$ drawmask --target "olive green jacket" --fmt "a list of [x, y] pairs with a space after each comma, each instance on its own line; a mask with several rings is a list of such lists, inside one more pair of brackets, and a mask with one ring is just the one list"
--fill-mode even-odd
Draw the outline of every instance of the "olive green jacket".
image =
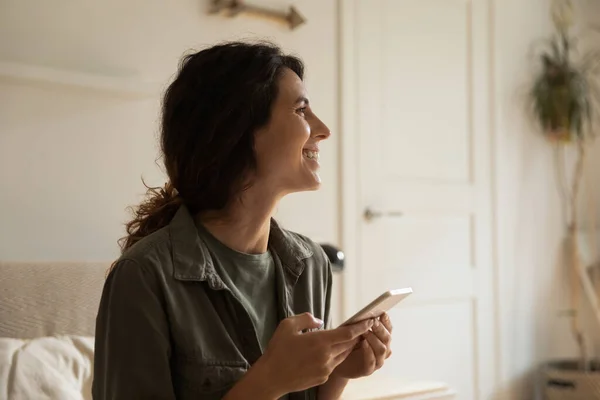
[[[227, 392], [261, 356], [261, 348], [252, 322], [244, 308], [234, 297], [216, 271], [215, 264], [220, 261], [215, 259], [199, 236], [193, 218], [186, 207], [182, 205], [169, 225], [143, 239], [126, 251], [116, 263], [105, 283], [97, 317], [93, 391], [94, 400], [177, 399], [221, 399]], [[329, 321], [332, 279], [329, 261], [320, 247], [304, 236], [284, 230], [272, 220], [269, 247], [275, 261], [279, 320], [308, 311], [324, 321]], [[316, 399], [317, 388], [290, 394], [290, 400]]]

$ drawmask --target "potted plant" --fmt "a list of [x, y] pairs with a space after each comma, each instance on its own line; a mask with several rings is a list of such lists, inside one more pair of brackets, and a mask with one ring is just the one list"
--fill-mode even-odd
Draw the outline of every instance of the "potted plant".
[[[571, 0], [553, 0], [552, 12], [555, 34], [547, 41], [547, 46], [539, 55], [540, 69], [531, 89], [530, 96], [533, 114], [543, 134], [562, 151], [566, 147], [574, 147], [576, 158], [572, 176], [563, 197], [567, 203], [569, 212], [566, 230], [566, 258], [571, 278], [571, 329], [579, 350], [579, 358], [575, 360], [562, 360], [547, 363], [543, 368], [544, 390], [547, 399], [578, 400], [600, 399], [600, 363], [590, 357], [584, 332], [581, 326], [580, 303], [582, 284], [585, 284], [587, 298], [591, 300], [590, 304], [597, 307], [598, 293], [590, 293], [588, 278], [585, 273], [587, 266], [581, 265], [578, 237], [579, 232], [577, 208], [587, 152], [587, 147], [594, 137], [596, 132], [594, 122], [600, 114], [600, 88], [597, 81], [600, 70], [600, 52], [591, 51], [577, 58], [575, 37], [571, 33], [574, 20], [574, 11]], [[600, 324], [600, 314], [595, 314], [598, 318]], [[559, 168], [565, 168], [562, 162]]]

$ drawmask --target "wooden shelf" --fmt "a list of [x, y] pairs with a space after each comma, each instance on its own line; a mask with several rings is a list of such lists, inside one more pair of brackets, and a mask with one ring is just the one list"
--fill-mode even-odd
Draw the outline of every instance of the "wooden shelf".
[[161, 90], [162, 85], [155, 82], [144, 81], [135, 76], [122, 76], [91, 73], [73, 70], [59, 69], [44, 66], [29, 64], [23, 64], [0, 61], [0, 77], [12, 81], [24, 82], [34, 84], [46, 84], [72, 87], [82, 89], [102, 92], [119, 97], [138, 98], [151, 98], [159, 95]]

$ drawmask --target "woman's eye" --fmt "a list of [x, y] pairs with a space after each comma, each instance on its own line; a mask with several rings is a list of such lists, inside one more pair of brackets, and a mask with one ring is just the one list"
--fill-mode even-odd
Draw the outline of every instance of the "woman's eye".
[[306, 111], [307, 107], [303, 107], [296, 110], [298, 111], [296, 112], [304, 114]]

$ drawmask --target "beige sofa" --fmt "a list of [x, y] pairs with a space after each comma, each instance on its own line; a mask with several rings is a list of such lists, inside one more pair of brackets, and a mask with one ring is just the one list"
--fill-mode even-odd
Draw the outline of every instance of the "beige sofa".
[[28, 339], [53, 335], [71, 335], [94, 336], [95, 318], [105, 277], [110, 264], [106, 262], [91, 263], [83, 262], [45, 263], [12, 263], [0, 262], [0, 337], [8, 337]]
[[14, 263], [0, 262], [0, 399], [16, 400], [45, 399], [68, 400], [91, 400], [91, 386], [93, 374], [93, 339], [96, 314], [106, 273], [109, 263], [76, 263], [72, 262], [58, 263]]

